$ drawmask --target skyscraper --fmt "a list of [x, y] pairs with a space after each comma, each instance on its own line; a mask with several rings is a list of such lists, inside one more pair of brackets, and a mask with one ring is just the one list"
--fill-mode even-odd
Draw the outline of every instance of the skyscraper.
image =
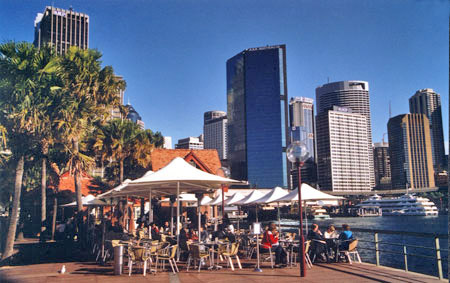
[[182, 139], [179, 139], [177, 144], [175, 146], [176, 149], [204, 149], [204, 147], [203, 138], [201, 134], [199, 137], [190, 137]]
[[215, 149], [218, 151], [219, 157], [222, 160], [227, 159], [227, 126], [228, 122], [226, 112], [220, 111], [209, 111], [204, 113], [204, 149]]
[[390, 165], [389, 148], [389, 144], [385, 142], [380, 143], [375, 143], [373, 148], [374, 156], [374, 167], [375, 173], [376, 189], [391, 189], [391, 170]]
[[445, 161], [445, 153], [443, 133], [443, 128], [440, 95], [432, 89], [426, 88], [417, 91], [409, 100], [410, 113], [416, 113], [425, 114], [429, 121], [432, 148], [433, 164], [435, 171], [441, 171], [448, 167]]
[[125, 107], [129, 108], [128, 109], [128, 114], [126, 118], [127, 119], [139, 125], [141, 129], [145, 129], [145, 125], [141, 117], [138, 112], [134, 109], [134, 107], [129, 104], [128, 103]]
[[392, 189], [400, 189], [408, 187], [413, 189], [422, 188], [435, 187], [434, 176], [434, 172], [432, 160], [432, 154], [429, 121], [425, 114], [402, 114], [389, 119], [388, 126], [389, 150], [391, 167]]
[[227, 104], [228, 126], [228, 158], [231, 169], [232, 179], [247, 180], [253, 186], [269, 188], [276, 186], [288, 187], [288, 165], [285, 152], [286, 144], [289, 139], [288, 126], [286, 71], [286, 45], [277, 45], [257, 48], [252, 48], [244, 50], [227, 61]]
[[76, 46], [82, 49], [87, 49], [89, 45], [89, 16], [83, 13], [79, 13], [72, 10], [66, 10], [49, 6], [48, 5], [43, 13], [38, 13], [34, 23], [35, 28], [34, 45], [38, 47], [46, 43], [51, 44], [56, 50], [58, 54], [64, 54], [70, 46]]
[[321, 112], [316, 119], [317, 149], [318, 182], [322, 190], [330, 190], [336, 192], [355, 192], [370, 191], [372, 187], [370, 183], [370, 177], [371, 173], [369, 165], [370, 161], [368, 151], [367, 126], [367, 119], [365, 115], [353, 113], [351, 109], [344, 107], [333, 106], [330, 110]]
[[367, 81], [341, 81], [326, 84], [318, 87], [316, 91], [317, 115], [330, 109], [334, 106], [347, 107], [351, 109], [353, 113], [363, 114], [367, 119], [367, 132], [370, 173], [370, 183], [373, 188], [375, 185], [372, 143], [371, 119], [369, 97], [369, 86]]
[[[290, 141], [303, 141], [308, 149], [310, 157], [304, 164], [301, 169], [302, 181], [311, 184], [316, 183], [316, 167], [315, 136], [315, 127], [313, 99], [304, 97], [293, 97], [290, 101], [289, 106], [290, 128]], [[293, 179], [293, 183], [296, 184], [297, 174], [296, 168], [292, 168], [291, 175]]]

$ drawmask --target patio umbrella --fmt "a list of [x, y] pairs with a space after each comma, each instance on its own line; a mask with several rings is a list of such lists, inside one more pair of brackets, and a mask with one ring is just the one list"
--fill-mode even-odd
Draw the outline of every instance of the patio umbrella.
[[[95, 196], [91, 195], [86, 195], [88, 196], [82, 197], [82, 205], [85, 206], [104, 206], [108, 205], [107, 203], [103, 201], [96, 198]], [[77, 206], [77, 205], [76, 201], [66, 204], [62, 205], [59, 206], [63, 207], [73, 207]]]
[[[265, 194], [264, 194], [258, 190], [255, 189], [248, 195], [239, 201], [236, 201], [234, 204], [239, 206], [250, 205], [254, 203], [254, 201], [255, 201], [262, 198]], [[258, 222], [258, 208], [256, 204], [256, 222]]]
[[[276, 200], [285, 196], [288, 194], [288, 191], [279, 187], [275, 187], [268, 193], [261, 198], [254, 201], [253, 203], [258, 204], [268, 204], [272, 202], [275, 202]], [[279, 202], [277, 202], [277, 210], [278, 228], [281, 233], [281, 224]]]
[[[226, 199], [224, 203], [226, 207], [227, 206], [232, 206], [237, 202], [245, 198], [245, 196], [238, 192], [236, 192], [230, 197]], [[237, 220], [237, 228], [239, 232], [240, 226], [240, 206], [238, 206], [238, 210], [239, 212]]]
[[177, 243], [179, 243], [179, 228], [180, 200], [179, 196], [181, 190], [186, 193], [204, 193], [219, 189], [224, 184], [243, 183], [239, 181], [214, 175], [198, 169], [193, 166], [180, 157], [176, 157], [167, 165], [154, 173], [136, 180], [132, 181], [124, 188], [119, 192], [112, 193], [116, 196], [122, 196], [127, 195], [141, 197], [153, 193], [163, 196], [172, 195], [176, 192], [177, 200]]

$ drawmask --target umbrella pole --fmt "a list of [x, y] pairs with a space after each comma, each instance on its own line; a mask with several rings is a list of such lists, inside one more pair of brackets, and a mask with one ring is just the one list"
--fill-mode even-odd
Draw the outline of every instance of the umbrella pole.
[[278, 225], [278, 229], [281, 234], [281, 226], [280, 211], [280, 206], [278, 201], [277, 203], [277, 211]]
[[256, 222], [260, 222], [258, 220], [258, 206], [256, 203], [256, 209], [255, 207], [256, 213]]
[[238, 213], [237, 224], [237, 228], [239, 232], [240, 230], [240, 215], [241, 213], [240, 206], [238, 206]]
[[179, 216], [180, 212], [180, 208], [179, 193], [180, 185], [178, 181], [177, 183], [177, 190], [176, 194], [177, 206], [177, 221], [176, 226], [177, 244], [177, 261], [179, 261], [180, 255], [179, 237], [180, 230], [179, 228], [180, 220]]
[[201, 219], [200, 202], [200, 198], [197, 198], [197, 202], [198, 206], [197, 205], [198, 211], [198, 241], [201, 242], [201, 236], [200, 232], [201, 224]]
[[309, 231], [308, 227], [308, 223], [307, 210], [307, 206], [305, 201], [305, 219], [306, 231], [305, 229], [306, 233], [306, 236], [308, 236], [308, 229]]
[[150, 189], [149, 194], [149, 218], [150, 222], [153, 222], [154, 220], [153, 208], [152, 203], [152, 189]]

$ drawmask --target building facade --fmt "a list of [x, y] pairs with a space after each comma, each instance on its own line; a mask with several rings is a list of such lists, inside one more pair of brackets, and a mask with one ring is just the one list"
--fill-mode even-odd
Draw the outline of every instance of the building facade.
[[175, 149], [202, 149], [204, 148], [203, 137], [202, 135], [198, 137], [190, 137], [182, 139], [179, 139], [177, 144], [175, 145]]
[[166, 149], [173, 149], [172, 146], [172, 137], [168, 136], [165, 136], [163, 137], [164, 141], [163, 148]]
[[289, 139], [288, 126], [288, 111], [286, 75], [286, 45], [281, 45], [247, 49], [227, 60], [227, 106], [228, 128], [228, 162], [231, 169], [231, 175], [233, 179], [248, 180], [252, 187], [271, 188], [277, 186], [288, 187], [288, 164], [285, 151]]
[[126, 119], [128, 119], [133, 122], [139, 125], [140, 128], [143, 129], [145, 128], [145, 125], [141, 117], [138, 112], [134, 109], [134, 107], [129, 104], [125, 105], [128, 109], [128, 113]]
[[427, 88], [419, 90], [409, 99], [409, 105], [411, 113], [425, 114], [429, 120], [430, 132], [432, 147], [433, 164], [435, 171], [440, 171], [447, 170], [447, 164], [445, 160], [445, 152], [443, 130], [441, 103], [440, 95], [432, 89]]
[[220, 160], [227, 160], [227, 128], [228, 122], [226, 112], [220, 111], [209, 111], [204, 113], [204, 125], [203, 129], [204, 139], [204, 149], [216, 149], [218, 152]]
[[429, 123], [428, 118], [423, 114], [403, 114], [391, 118], [388, 123], [389, 150], [391, 166], [392, 189], [410, 188], [414, 189], [435, 187], [432, 153], [432, 147]]
[[323, 111], [317, 115], [316, 122], [318, 182], [321, 189], [336, 192], [359, 192], [370, 191], [372, 187], [370, 181], [370, 160], [368, 152], [369, 151], [367, 135], [367, 119], [365, 115], [353, 113], [350, 108], [333, 106], [333, 108], [327, 111]]
[[316, 88], [316, 94], [317, 114], [328, 111], [330, 109], [334, 106], [347, 107], [351, 109], [353, 113], [361, 114], [366, 117], [367, 125], [368, 153], [369, 155], [370, 179], [370, 183], [373, 188], [375, 185], [372, 144], [371, 118], [369, 96], [369, 86], [367, 81], [340, 81], [323, 85]]
[[35, 28], [34, 45], [39, 47], [45, 44], [49, 44], [55, 48], [58, 54], [64, 54], [68, 50], [70, 46], [76, 46], [82, 49], [89, 49], [89, 16], [83, 13], [76, 12], [71, 9], [68, 10], [47, 6], [43, 13], [38, 13], [34, 23]]
[[390, 165], [389, 148], [389, 144], [385, 142], [375, 143], [373, 148], [374, 164], [375, 175], [376, 189], [391, 189], [391, 170]]
[[[314, 110], [313, 99], [304, 97], [294, 97], [290, 99], [289, 108], [289, 116], [290, 142], [296, 141], [300, 141], [304, 142], [309, 152], [310, 158], [306, 160], [301, 169], [302, 182], [305, 182], [311, 185], [315, 184], [317, 180], [316, 164], [315, 133], [315, 127]], [[297, 184], [297, 170], [293, 164], [291, 172], [292, 183]]]

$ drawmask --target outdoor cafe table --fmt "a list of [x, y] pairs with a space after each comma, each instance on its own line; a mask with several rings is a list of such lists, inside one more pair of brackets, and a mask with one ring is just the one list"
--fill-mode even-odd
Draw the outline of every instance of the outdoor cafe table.
[[215, 268], [217, 270], [222, 268], [223, 267], [219, 265], [219, 261], [220, 257], [219, 253], [217, 253], [217, 262], [218, 263], [214, 264], [214, 249], [217, 245], [217, 249], [220, 245], [226, 245], [227, 249], [228, 252], [229, 248], [229, 242], [217, 241], [218, 242], [212, 241], [208, 241], [206, 242], [197, 242], [192, 244], [194, 244], [207, 247], [210, 252], [212, 258], [213, 266], [212, 266], [207, 269], [213, 269]]

